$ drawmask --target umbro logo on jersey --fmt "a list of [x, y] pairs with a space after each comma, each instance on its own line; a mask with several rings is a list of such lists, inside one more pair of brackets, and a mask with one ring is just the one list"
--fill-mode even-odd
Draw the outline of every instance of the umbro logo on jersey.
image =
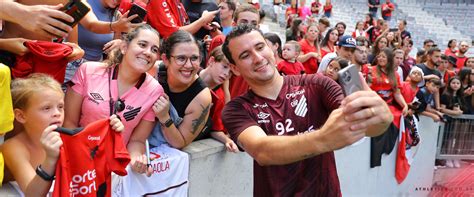
[[305, 117], [306, 113], [308, 112], [307, 105], [307, 100], [305, 96], [303, 94], [299, 101], [294, 111], [296, 115], [301, 117]]
[[134, 119], [138, 114], [141, 110], [141, 107], [137, 107], [139, 108], [136, 108], [132, 110], [125, 112], [123, 115], [126, 121], [130, 121]]
[[100, 94], [98, 93], [90, 93], [91, 97], [95, 100], [99, 100], [102, 101], [104, 100]]
[[270, 114], [269, 113], [259, 112], [259, 114], [257, 114], [257, 117], [260, 119], [264, 119], [268, 118]]
[[256, 122], [259, 123], [269, 123], [270, 121], [271, 120], [266, 120], [270, 115], [269, 113], [259, 112], [257, 115], [257, 117], [260, 119]]

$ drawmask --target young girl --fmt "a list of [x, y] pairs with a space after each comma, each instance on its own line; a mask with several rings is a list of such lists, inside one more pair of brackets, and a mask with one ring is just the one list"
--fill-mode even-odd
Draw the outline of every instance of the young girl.
[[336, 57], [330, 61], [326, 69], [323, 74], [324, 75], [331, 78], [332, 79], [337, 82], [338, 78], [338, 74], [337, 73], [339, 70], [344, 68], [347, 67], [349, 62], [346, 60], [340, 57]]
[[[57, 127], [62, 126], [64, 118], [64, 94], [59, 83], [49, 76], [44, 74], [32, 74], [29, 78], [17, 79], [13, 81], [11, 91], [12, 95], [13, 105], [18, 134], [6, 141], [1, 148], [4, 155], [7, 168], [5, 181], [10, 181], [15, 180], [26, 196], [46, 196], [53, 182], [45, 179], [38, 175], [42, 173], [52, 177], [54, 176], [57, 160], [59, 156], [59, 149], [62, 145], [62, 141], [58, 132], [53, 132]], [[112, 128], [123, 128], [123, 126], [116, 116], [110, 116]]]
[[[463, 114], [465, 106], [463, 90], [461, 87], [461, 82], [460, 78], [456, 77], [452, 77], [449, 81], [447, 86], [440, 99], [441, 103], [440, 110], [447, 115], [456, 116]], [[447, 147], [457, 148], [456, 144], [459, 144], [459, 140], [457, 143], [454, 143], [459, 136], [454, 136], [457, 134], [448, 133], [447, 137], [450, 142], [447, 143], [452, 145], [448, 145], [446, 148], [451, 149]], [[460, 164], [459, 160], [446, 160], [446, 166], [459, 168]]]
[[461, 115], [463, 112], [465, 102], [464, 101], [464, 97], [463, 90], [461, 87], [461, 79], [456, 76], [451, 78], [450, 79], [447, 86], [446, 85], [446, 89], [441, 96], [441, 112], [452, 116]]

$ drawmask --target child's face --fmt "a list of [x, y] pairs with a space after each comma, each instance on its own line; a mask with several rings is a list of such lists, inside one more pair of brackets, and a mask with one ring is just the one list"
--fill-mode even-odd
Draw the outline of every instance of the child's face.
[[291, 44], [285, 44], [283, 48], [282, 55], [283, 59], [287, 60], [291, 60], [295, 58], [296, 58], [297, 54], [297, 53], [294, 46]]
[[34, 94], [29, 100], [27, 108], [23, 111], [25, 123], [24, 122], [25, 128], [29, 128], [43, 130], [47, 127], [54, 124], [58, 126], [62, 126], [64, 119], [64, 93], [53, 90], [44, 90]]
[[332, 61], [328, 66], [325, 71], [324, 74], [324, 75], [329, 77], [336, 81], [337, 81], [338, 77], [337, 73], [340, 69], [340, 66], [338, 62], [336, 61]]
[[459, 90], [461, 88], [461, 84], [460, 80], [456, 79], [454, 79], [450, 82], [449, 86], [450, 84], [451, 89], [453, 89], [455, 91]]
[[447, 67], [448, 69], [449, 64], [450, 63], [446, 60], [441, 59], [439, 66], [438, 64], [438, 70], [440, 71], [444, 71]]
[[426, 85], [427, 89], [430, 93], [434, 93], [438, 92], [439, 88], [440, 87], [431, 82], [428, 82]]
[[415, 83], [420, 83], [418, 82], [422, 81], [422, 76], [421, 72], [417, 71], [413, 71], [409, 76], [411, 81]]

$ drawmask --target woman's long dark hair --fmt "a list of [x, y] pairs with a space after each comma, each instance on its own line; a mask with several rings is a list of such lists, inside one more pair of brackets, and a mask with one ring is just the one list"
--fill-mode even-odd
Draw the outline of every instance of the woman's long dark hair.
[[[303, 23], [303, 21], [298, 17], [299, 18], [295, 18], [292, 22], [291, 30], [292, 34], [292, 35], [295, 39], [296, 41], [300, 41], [296, 39], [298, 39], [298, 36], [299, 28], [298, 28], [301, 23]], [[303, 35], [301, 35], [305, 33], [301, 32], [300, 33], [300, 37], [301, 39]]]
[[282, 43], [280, 38], [277, 34], [273, 33], [265, 33], [264, 36], [265, 39], [270, 41], [273, 45], [278, 44], [277, 53], [278, 57], [282, 58]]
[[[375, 55], [375, 63], [377, 63], [376, 69], [377, 73], [377, 79], [375, 80], [381, 81], [382, 72], [383, 73], [385, 73], [388, 77], [392, 83], [392, 87], [393, 89], [397, 88], [399, 84], [397, 83], [396, 76], [394, 68], [394, 56], [392, 50], [388, 48], [386, 48], [378, 53], [376, 57]], [[387, 65], [386, 65], [384, 70], [379, 66], [377, 61], [377, 57], [380, 53], [384, 53], [387, 57]]]
[[387, 48], [388, 46], [388, 39], [384, 36], [379, 36], [375, 41], [373, 45], [372, 52], [372, 53], [374, 56], [378, 55], [381, 51], [382, 50], [378, 47], [378, 43], [379, 43], [381, 39], [385, 39], [387, 42]]
[[448, 96], [446, 107], [446, 108], [451, 109], [455, 106], [453, 105], [456, 104], [456, 101], [459, 105], [461, 110], [464, 111], [465, 109], [465, 103], [464, 96], [463, 92], [464, 92], [462, 85], [459, 90], [456, 91], [452, 89], [450, 85], [453, 80], [459, 80], [461, 84], [462, 83], [461, 79], [457, 76], [453, 76], [455, 77], [451, 77], [446, 85], [445, 91], [442, 93]]
[[472, 81], [470, 80], [471, 68], [467, 68], [466, 67], [462, 68], [459, 72], [458, 75], [461, 81], [461, 85], [463, 82], [465, 78], [466, 80], [466, 76], [468, 81], [468, 86], [469, 88], [472, 84]]
[[[321, 47], [328, 46], [329, 39], [331, 32], [335, 30], [335, 28], [330, 28], [327, 32], [325, 36], [322, 40], [320, 46]], [[334, 43], [334, 47], [336, 44], [337, 43]]]

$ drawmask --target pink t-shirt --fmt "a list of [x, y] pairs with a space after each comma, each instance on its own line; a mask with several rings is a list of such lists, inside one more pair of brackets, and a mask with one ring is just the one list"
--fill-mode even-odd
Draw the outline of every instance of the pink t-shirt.
[[[110, 95], [115, 102], [118, 96], [117, 79], [118, 68], [107, 69], [107, 67], [104, 63], [96, 62], [86, 62], [77, 70], [72, 80], [72, 89], [77, 93], [83, 96], [79, 126], [83, 127], [97, 120], [110, 117]], [[164, 92], [160, 84], [150, 74], [145, 74], [137, 84], [119, 97], [124, 101], [126, 108], [122, 111], [117, 113], [121, 119], [125, 127], [122, 136], [125, 144], [127, 145], [132, 132], [141, 120], [154, 121], [155, 117], [152, 107], [154, 103]], [[109, 95], [109, 86], [111, 90]]]

